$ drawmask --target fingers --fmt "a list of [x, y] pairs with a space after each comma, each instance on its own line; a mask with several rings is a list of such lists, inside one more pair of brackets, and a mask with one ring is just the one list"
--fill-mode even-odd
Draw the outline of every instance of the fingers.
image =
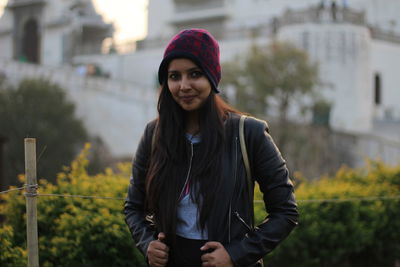
[[158, 234], [158, 240], [162, 242], [166, 239], [164, 238], [166, 238], [165, 233], [161, 232]]
[[162, 267], [166, 266], [166, 265], [168, 261], [168, 259], [163, 259], [155, 258], [151, 260], [150, 259], [149, 257], [149, 266], [154, 267]]
[[206, 264], [213, 260], [213, 255], [212, 257], [211, 253], [207, 253], [201, 256], [201, 258], [202, 266], [206, 266]]
[[[201, 247], [200, 250], [205, 252], [209, 250], [214, 250], [214, 251], [219, 248], [222, 247], [222, 244], [218, 242], [210, 241], [212, 242], [208, 242]], [[214, 261], [214, 256], [211, 251], [208, 253], [206, 253], [201, 256], [202, 266], [213, 266], [209, 264]]]
[[202, 266], [206, 267], [207, 266], [233, 266], [233, 264], [230, 257], [228, 253], [222, 244], [218, 242], [207, 242], [204, 246], [200, 248], [202, 251], [206, 251], [210, 249], [214, 250], [213, 251], [209, 253], [205, 253], [201, 258], [202, 264]]
[[169, 252], [169, 247], [165, 244], [158, 240], [155, 240], [150, 242], [148, 250], [151, 249], [153, 251], [163, 251], [167, 253]]
[[[159, 267], [164, 266], [167, 264], [168, 260], [168, 253], [164, 251], [157, 250], [153, 250], [149, 249], [148, 252], [147, 256], [149, 263], [150, 266]], [[157, 240], [156, 242], [158, 242]]]
[[205, 251], [209, 249], [213, 249], [215, 250], [222, 247], [222, 244], [218, 242], [212, 241], [211, 242], [207, 242], [205, 245], [200, 248], [200, 250]]
[[161, 241], [165, 240], [165, 234], [161, 232], [158, 236], [158, 240], [151, 241], [147, 250], [147, 256], [149, 264], [152, 267], [162, 267], [166, 265], [168, 261], [169, 251], [169, 247]]
[[149, 266], [152, 267], [165, 267], [167, 263], [167, 260], [163, 261], [162, 260], [154, 261], [150, 261], [149, 259]]

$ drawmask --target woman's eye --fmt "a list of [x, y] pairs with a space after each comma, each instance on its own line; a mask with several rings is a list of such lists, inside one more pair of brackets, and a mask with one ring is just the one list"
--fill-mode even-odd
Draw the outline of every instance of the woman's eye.
[[191, 73], [191, 77], [194, 78], [198, 78], [202, 76], [204, 74], [200, 71], [194, 71]]
[[179, 77], [179, 75], [175, 73], [171, 73], [169, 76], [169, 79], [173, 80], [177, 80]]

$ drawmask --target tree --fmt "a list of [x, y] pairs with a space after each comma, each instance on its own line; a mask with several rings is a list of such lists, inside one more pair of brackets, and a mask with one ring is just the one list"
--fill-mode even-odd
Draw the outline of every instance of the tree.
[[[289, 43], [279, 42], [274, 41], [266, 47], [261, 47], [254, 44], [244, 58], [239, 58], [231, 62], [227, 62], [224, 66], [224, 76], [223, 84], [233, 86], [236, 90], [236, 95], [235, 100], [238, 107], [251, 113], [259, 115], [264, 115], [268, 104], [275, 103], [277, 107], [278, 119], [280, 125], [285, 128], [289, 124], [288, 115], [289, 107], [297, 101], [297, 106], [300, 99], [305, 96], [313, 96], [315, 92], [314, 90], [318, 82], [318, 66], [310, 61], [306, 52], [297, 48], [293, 45]], [[280, 146], [285, 146], [285, 135], [281, 135]]]
[[[352, 165], [352, 156], [346, 151], [341, 151], [334, 134], [328, 127], [330, 103], [323, 99], [316, 89], [321, 83], [319, 79], [318, 65], [310, 61], [306, 52], [297, 48], [293, 44], [275, 41], [264, 47], [253, 45], [248, 52], [232, 61], [225, 63], [223, 67], [224, 74], [222, 84], [225, 89], [234, 88], [234, 90], [222, 90], [234, 93], [232, 99], [236, 106], [240, 109], [266, 119], [271, 126], [271, 133], [287, 161], [291, 171], [299, 171], [308, 177], [314, 178], [325, 174], [332, 173], [343, 164]], [[288, 115], [289, 109], [295, 107], [300, 115], [294, 120]], [[312, 123], [305, 123], [304, 114], [308, 110], [313, 113]]]
[[4, 148], [4, 154], [5, 168], [4, 173], [6, 178], [2, 185], [16, 184], [17, 179], [17, 175], [24, 172], [24, 138], [29, 137], [37, 138], [38, 176], [54, 181], [56, 173], [60, 171], [63, 165], [68, 165], [77, 153], [82, 147], [88, 136], [81, 120], [77, 119], [74, 114], [75, 110], [74, 104], [68, 101], [62, 88], [57, 85], [44, 80], [37, 80], [30, 79], [20, 82], [17, 88], [13, 88], [2, 83], [0, 91], [0, 136], [5, 137], [6, 141]]

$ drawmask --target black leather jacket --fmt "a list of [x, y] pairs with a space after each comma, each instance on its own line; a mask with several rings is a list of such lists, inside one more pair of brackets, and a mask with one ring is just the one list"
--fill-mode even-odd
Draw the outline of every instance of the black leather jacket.
[[[253, 181], [257, 181], [263, 194], [263, 198], [268, 215], [266, 219], [255, 228], [251, 227], [253, 214], [249, 206], [253, 202], [249, 196], [245, 169], [240, 148], [238, 127], [240, 115], [230, 114], [225, 123], [226, 137], [226, 143], [223, 162], [223, 181], [225, 185], [219, 195], [207, 223], [209, 235], [209, 240], [221, 242], [229, 254], [235, 266], [256, 266], [256, 262], [268, 253], [286, 237], [297, 224], [298, 212], [293, 192], [293, 188], [285, 162], [268, 132], [268, 127], [266, 122], [249, 117], [245, 120], [245, 136], [247, 149]], [[145, 200], [145, 179], [151, 147], [152, 135], [155, 125], [154, 121], [147, 125], [143, 136], [138, 147], [133, 163], [132, 175], [125, 204], [126, 221], [137, 247], [145, 256], [150, 241], [155, 240], [156, 234], [154, 229], [145, 218], [144, 204]], [[192, 149], [188, 143], [188, 149]]]

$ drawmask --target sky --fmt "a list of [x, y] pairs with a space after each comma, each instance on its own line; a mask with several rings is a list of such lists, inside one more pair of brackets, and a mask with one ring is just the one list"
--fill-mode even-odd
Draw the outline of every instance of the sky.
[[[122, 43], [134, 40], [143, 39], [147, 32], [147, 8], [148, 0], [93, 0], [96, 9], [103, 17], [108, 22], [114, 22], [115, 30], [115, 39], [116, 43]], [[3, 9], [9, 0], [0, 0], [0, 16], [2, 15]]]
[[116, 42], [126, 42], [124, 41], [143, 39], [147, 32], [147, 8], [148, 0], [93, 0], [94, 3], [97, 10], [103, 17], [107, 22], [114, 22], [116, 30], [115, 37]]

